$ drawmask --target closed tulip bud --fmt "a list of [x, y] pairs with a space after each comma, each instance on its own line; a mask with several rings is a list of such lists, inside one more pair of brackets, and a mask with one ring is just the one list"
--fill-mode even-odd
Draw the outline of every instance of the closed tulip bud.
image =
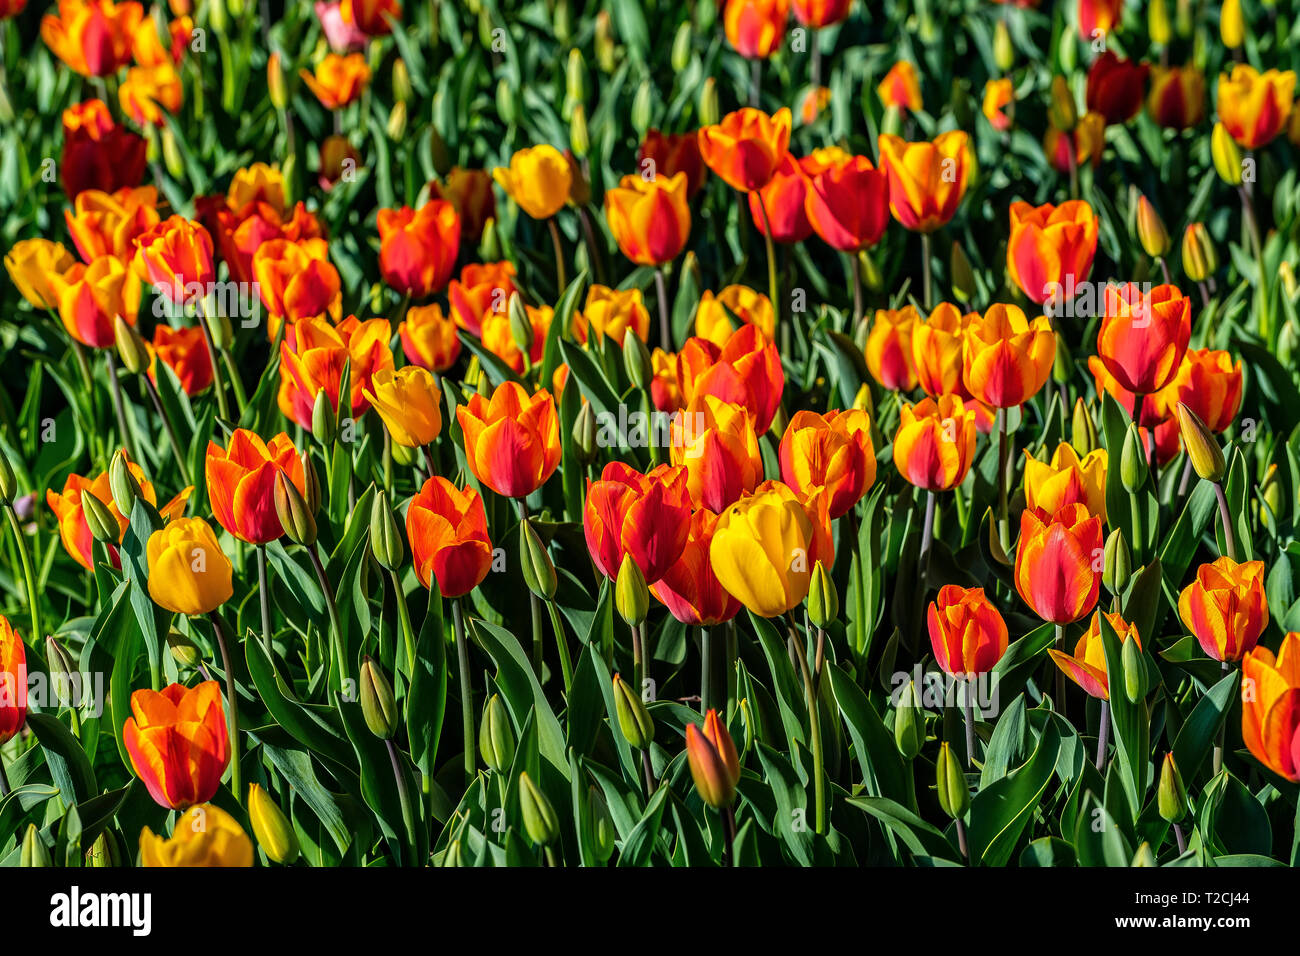
[[311, 431], [314, 438], [323, 444], [331, 444], [337, 436], [338, 426], [336, 411], [323, 388], [317, 392], [313, 406], [311, 424]]
[[824, 629], [837, 619], [839, 611], [839, 600], [837, 590], [823, 562], [819, 560], [814, 567], [807, 600], [809, 619], [815, 627]]
[[448, 845], [447, 849], [443, 857], [442, 867], [456, 868], [464, 866], [463, 846], [460, 840], [452, 840]]
[[629, 626], [638, 627], [645, 619], [648, 610], [649, 594], [645, 579], [639, 567], [630, 555], [625, 555], [617, 575], [616, 584], [616, 606], [620, 615]]
[[256, 784], [250, 784], [247, 802], [248, 815], [257, 842], [269, 859], [280, 864], [291, 864], [297, 859], [300, 849], [295, 830], [279, 806], [263, 788]]
[[313, 515], [319, 512], [320, 496], [320, 486], [319, 479], [308, 450], [303, 450], [299, 455], [304, 478], [304, 488], [302, 493], [305, 504], [309, 512]]
[[390, 140], [397, 142], [403, 138], [406, 130], [407, 122], [407, 108], [405, 102], [399, 100], [393, 104], [386, 126], [386, 131]]
[[1064, 76], [1056, 74], [1051, 83], [1051, 95], [1049, 109], [1049, 121], [1053, 127], [1063, 132], [1072, 132], [1077, 122], [1077, 113], [1074, 97]]
[[274, 497], [275, 509], [285, 533], [292, 542], [309, 547], [315, 543], [317, 535], [317, 526], [314, 516], [308, 508], [303, 496], [283, 472], [277, 471], [275, 476]]
[[1120, 594], [1127, 584], [1132, 572], [1130, 551], [1122, 530], [1117, 528], [1111, 532], [1104, 545], [1102, 580], [1108, 591], [1114, 595]]
[[1245, 28], [1241, 0], [1224, 0], [1221, 7], [1220, 16], [1220, 31], [1223, 44], [1229, 49], [1236, 49], [1241, 47], [1244, 41]]
[[1143, 841], [1138, 848], [1131, 863], [1131, 867], [1156, 867], [1158, 864], [1149, 842]]
[[267, 74], [268, 92], [271, 103], [278, 110], [284, 110], [288, 102], [288, 96], [281, 58], [279, 52], [273, 52], [268, 56], [267, 67]]
[[1212, 134], [1211, 151], [1214, 166], [1221, 179], [1230, 186], [1240, 186], [1243, 180], [1242, 157], [1240, 148], [1222, 122], [1215, 124]]
[[868, 414], [873, 414], [874, 405], [869, 384], [863, 384], [859, 389], [855, 396], [852, 408], [856, 410], [862, 410], [868, 412]]
[[360, 699], [365, 722], [373, 734], [380, 739], [389, 740], [395, 736], [399, 722], [399, 713], [390, 683], [372, 659], [367, 656], [362, 663], [360, 674]]
[[1189, 279], [1198, 282], [1204, 281], [1214, 274], [1218, 265], [1216, 250], [1208, 230], [1203, 223], [1196, 222], [1189, 224], [1183, 235], [1181, 250], [1183, 270]]
[[1058, 45], [1058, 60], [1062, 69], [1068, 73], [1073, 73], [1077, 66], [1078, 58], [1078, 34], [1072, 25], [1067, 25], [1061, 32]]
[[670, 60], [672, 68], [675, 74], [680, 74], [685, 71], [690, 62], [693, 34], [693, 24], [688, 20], [681, 23], [675, 35], [672, 47]]
[[1130, 423], [1126, 432], [1121, 453], [1120, 472], [1124, 489], [1134, 495], [1146, 479], [1148, 471], [1148, 462], [1143, 440], [1136, 424]]
[[596, 15], [594, 33], [594, 46], [596, 51], [597, 63], [600, 69], [607, 74], [612, 73], [617, 65], [616, 55], [617, 51], [616, 44], [612, 31], [611, 18], [607, 10], [602, 10]]
[[1073, 377], [1074, 369], [1074, 361], [1066, 341], [1066, 337], [1057, 335], [1055, 345], [1055, 354], [1052, 369], [1052, 377], [1054, 382], [1063, 385], [1068, 384]]
[[650, 126], [653, 107], [654, 87], [652, 82], [647, 77], [639, 86], [634, 96], [631, 108], [630, 119], [632, 125], [638, 136], [643, 139]]
[[403, 59], [399, 58], [394, 62], [392, 73], [392, 83], [393, 93], [396, 100], [405, 103], [411, 99], [413, 92], [408, 68]]
[[648, 747], [654, 737], [654, 721], [640, 695], [616, 673], [613, 679], [613, 688], [618, 721], [623, 735], [630, 746], [640, 749]]
[[609, 861], [615, 848], [616, 832], [608, 807], [599, 790], [593, 785], [588, 789], [586, 810], [587, 843], [598, 863], [602, 865]]
[[113, 868], [125, 865], [121, 844], [113, 831], [105, 830], [96, 839], [86, 854], [87, 864], [93, 868]]
[[654, 377], [651, 356], [645, 344], [632, 327], [628, 327], [625, 331], [622, 344], [622, 352], [624, 367], [630, 381], [636, 389], [646, 389]]
[[972, 264], [960, 243], [953, 241], [950, 261], [950, 269], [951, 283], [954, 296], [963, 303], [972, 300], [976, 287]]
[[46, 846], [35, 824], [29, 824], [23, 838], [19, 866], [24, 867], [52, 867], [53, 863], [49, 850]]
[[[112, 500], [119, 513], [128, 518], [131, 514], [136, 500], [142, 498], [142, 490], [138, 480], [130, 471], [128, 458], [123, 450], [117, 450], [111, 461], [109, 471], [109, 487]], [[114, 526], [114, 537], [118, 532]]]
[[519, 786], [520, 804], [525, 830], [529, 838], [535, 845], [546, 846], [555, 841], [559, 834], [559, 822], [555, 811], [549, 800], [532, 781], [527, 772], [520, 774]]
[[1073, 411], [1071, 430], [1071, 444], [1080, 456], [1085, 456], [1098, 447], [1098, 435], [1095, 423], [1089, 409], [1082, 398], [1077, 398]]
[[55, 700], [61, 705], [76, 708], [80, 702], [73, 693], [73, 680], [78, 674], [77, 668], [68, 652], [51, 634], [46, 639], [47, 667]]
[[372, 504], [370, 520], [370, 539], [371, 549], [377, 561], [388, 570], [396, 570], [403, 562], [405, 555], [405, 548], [401, 533], [389, 504], [387, 493], [380, 490], [375, 496]]
[[1148, 9], [1148, 27], [1150, 39], [1155, 43], [1166, 46], [1170, 43], [1172, 35], [1166, 0], [1151, 0]]
[[127, 372], [136, 376], [149, 367], [150, 356], [143, 340], [134, 327], [119, 315], [114, 319], [115, 344], [118, 356]]
[[1146, 254], [1156, 259], [1163, 256], [1169, 251], [1171, 243], [1167, 229], [1164, 222], [1157, 211], [1145, 196], [1139, 196], [1136, 212], [1136, 224], [1139, 241]]
[[1294, 269], [1290, 262], [1283, 260], [1278, 264], [1278, 273], [1281, 280], [1283, 288], [1288, 298], [1294, 299], [1300, 286], [1297, 280]]
[[548, 601], [554, 598], [557, 585], [557, 574], [551, 558], [529, 519], [524, 519], [520, 526], [520, 558], [524, 580], [530, 591], [538, 597]]
[[88, 490], [83, 490], [81, 494], [81, 504], [87, 525], [94, 539], [99, 542], [116, 545], [119, 539], [119, 527], [116, 519], [108, 506]]
[[1162, 764], [1157, 794], [1157, 803], [1159, 814], [1167, 823], [1176, 824], [1188, 813], [1189, 802], [1185, 785], [1172, 753], [1167, 753]]
[[687, 725], [685, 743], [689, 766], [698, 793], [706, 804], [720, 810], [730, 806], [734, 801], [740, 777], [740, 765], [734, 742], [715, 710], [709, 709], [702, 728], [693, 723]]
[[1001, 72], [1005, 73], [1010, 71], [1015, 61], [1015, 51], [1010, 32], [1005, 19], [1000, 17], [996, 20], [993, 42], [993, 51], [995, 64]]
[[570, 49], [566, 70], [566, 97], [576, 105], [585, 104], [587, 96], [587, 77], [585, 61], [580, 50], [576, 48]]
[[0, 505], [8, 505], [12, 503], [17, 493], [17, 482], [16, 477], [8, 458], [0, 448]]
[[1123, 640], [1121, 646], [1121, 659], [1126, 695], [1131, 703], [1135, 703], [1144, 698], [1148, 688], [1147, 671], [1140, 646], [1136, 640]]
[[498, 694], [494, 694], [486, 703], [479, 729], [479, 746], [480, 754], [488, 767], [498, 773], [505, 773], [513, 763], [515, 752], [515, 739], [511, 723], [503, 702]]
[[197, 667], [202, 659], [202, 653], [196, 644], [188, 637], [173, 629], [168, 632], [167, 639], [168, 648], [174, 660], [182, 666], [193, 668]]
[[910, 680], [902, 689], [895, 715], [894, 730], [895, 744], [900, 754], [907, 760], [912, 760], [917, 756], [922, 748], [924, 737], [924, 721], [923, 714], [917, 705], [917, 698], [914, 685]]
[[574, 155], [579, 158], [586, 156], [590, 148], [590, 142], [585, 110], [583, 104], [579, 103], [574, 105], [570, 119], [570, 144]]
[[532, 323], [528, 316], [520, 295], [516, 292], [512, 292], [508, 298], [507, 311], [510, 331], [514, 343], [525, 356], [529, 356], [534, 340], [534, 331]]
[[185, 164], [174, 134], [170, 126], [162, 127], [160, 138], [163, 160], [168, 173], [175, 179], [181, 179], [185, 173]]
[[572, 432], [573, 443], [579, 459], [579, 463], [585, 466], [593, 462], [598, 454], [597, 434], [595, 413], [590, 403], [584, 403], [581, 408], [575, 420]]
[[698, 105], [699, 122], [702, 127], [716, 125], [720, 117], [716, 83], [713, 77], [708, 77], [701, 86]]
[[964, 772], [960, 762], [948, 743], [943, 742], [937, 762], [937, 787], [939, 803], [944, 813], [951, 818], [956, 819], [965, 815], [969, 807], [970, 797], [967, 787]]
[[1175, 17], [1175, 24], [1178, 35], [1182, 37], [1190, 36], [1194, 27], [1194, 21], [1193, 0], [1176, 0]]
[[1202, 420], [1184, 403], [1180, 401], [1175, 408], [1185, 449], [1195, 471], [1202, 479], [1216, 483], [1222, 480], [1226, 471], [1226, 463], [1223, 451], [1217, 440]]
[[571, 9], [568, 0], [559, 0], [554, 6], [552, 22], [552, 29], [555, 36], [561, 43], [568, 43], [571, 37], [572, 21]]
[[495, 99], [498, 114], [505, 123], [512, 124], [517, 120], [517, 102], [515, 88], [511, 82], [503, 77], [496, 86]]

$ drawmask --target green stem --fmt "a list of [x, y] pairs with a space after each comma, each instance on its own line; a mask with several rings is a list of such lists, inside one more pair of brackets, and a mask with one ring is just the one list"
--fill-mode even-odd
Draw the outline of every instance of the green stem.
[[702, 627], [699, 630], [701, 649], [701, 665], [700, 688], [701, 704], [700, 709], [702, 714], [707, 714], [712, 702], [711, 698], [713, 643], [712, 637], [708, 628]]
[[464, 764], [467, 780], [472, 780], [475, 773], [475, 738], [474, 717], [469, 658], [463, 616], [460, 599], [452, 599], [451, 603], [458, 662], [463, 733], [465, 738], [464, 749]]
[[1010, 547], [1009, 502], [1008, 480], [1007, 476], [1009, 456], [1008, 410], [1004, 408], [998, 411], [999, 427], [998, 456], [998, 520], [999, 540], [1005, 553]]
[[565, 694], [568, 695], [571, 689], [573, 677], [573, 672], [571, 658], [563, 625], [556, 603], [552, 600], [547, 602], [549, 615], [555, 635], [560, 661]]
[[129, 458], [133, 461], [139, 462], [136, 452], [132, 433], [129, 429], [125, 409], [125, 405], [117, 370], [117, 364], [112, 350], [105, 350], [105, 356], [114, 410], [118, 431], [122, 441], [122, 446], [126, 451]]
[[[1055, 683], [1056, 705], [1058, 712], [1064, 717], [1065, 676], [1063, 671], [1057, 666]], [[1065, 625], [1058, 623], [1055, 627], [1055, 646], [1056, 650], [1063, 653], [1065, 648]]]
[[262, 632], [262, 641], [269, 660], [273, 659], [272, 648], [272, 638], [268, 581], [268, 569], [266, 547], [265, 543], [256, 547], [259, 585], [259, 598]]
[[214, 341], [208, 321], [202, 309], [197, 309], [197, 316], [209, 354], [213, 377], [212, 387], [216, 397], [220, 416], [227, 421], [231, 420], [227, 399], [225, 392], [217, 348]]
[[931, 262], [931, 238], [929, 233], [921, 233], [922, 260], [923, 292], [923, 304], [928, 311], [932, 308], [932, 285]]
[[173, 422], [163, 406], [157, 387], [152, 379], [145, 375], [144, 380], [154, 406], [163, 424], [173, 455], [174, 460], [185, 485], [192, 485], [192, 481]]
[[552, 241], [555, 257], [556, 273], [558, 286], [557, 293], [562, 294], [567, 286], [566, 270], [564, 262], [562, 241], [556, 220], [552, 215], [547, 221]]
[[385, 742], [392, 766], [398, 791], [400, 807], [405, 828], [409, 847], [412, 854], [412, 866], [420, 862], [414, 858], [418, 848], [418, 842], [416, 836], [416, 824], [411, 797], [408, 790], [406, 775], [403, 771], [401, 764], [401, 759], [396, 746], [390, 737]]
[[219, 351], [227, 372], [241, 418], [247, 406], [247, 397], [239, 375], [233, 363], [230, 353], [224, 348]]
[[306, 549], [325, 597], [329, 616], [330, 626], [331, 656], [335, 658], [340, 680], [339, 689], [345, 687], [349, 678], [349, 671], [342, 642], [343, 634], [333, 591], [316, 546], [312, 545]]
[[1221, 524], [1224, 532], [1225, 547], [1224, 551], [1225, 555], [1235, 562], [1238, 558], [1231, 514], [1221, 482], [1212, 482], [1217, 500]]
[[242, 800], [239, 743], [238, 732], [239, 726], [237, 693], [224, 622], [214, 609], [209, 615], [222, 658], [222, 666], [225, 673], [228, 731], [231, 754], [231, 786], [236, 799]]
[[30, 636], [33, 643], [45, 637], [31, 558], [16, 512], [11, 504], [6, 504], [5, 510], [14, 538], [16, 547], [18, 551], [23, 572], [32, 630]]
[[408, 605], [402, 588], [399, 574], [394, 570], [390, 570], [389, 574], [393, 585], [399, 617], [399, 622], [402, 629], [409, 671], [408, 676], [414, 680], [416, 662], [415, 645], [415, 639], [410, 617]]

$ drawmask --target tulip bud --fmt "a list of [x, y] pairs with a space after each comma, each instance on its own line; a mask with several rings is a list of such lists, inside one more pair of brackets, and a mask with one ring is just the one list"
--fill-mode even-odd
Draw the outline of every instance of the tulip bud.
[[616, 43], [612, 34], [611, 18], [607, 10], [602, 9], [595, 17], [594, 34], [594, 46], [596, 53], [597, 63], [602, 72], [608, 74], [613, 73], [616, 67]]
[[719, 113], [718, 94], [714, 77], [707, 77], [700, 88], [698, 107], [699, 122], [701, 126], [716, 125], [719, 120]]
[[163, 126], [160, 135], [161, 148], [164, 166], [174, 179], [182, 179], [185, 173], [185, 164], [174, 134], [170, 126]]
[[1220, 16], [1220, 30], [1222, 41], [1227, 49], [1236, 49], [1243, 45], [1245, 31], [1241, 0], [1224, 0], [1221, 7]]
[[202, 655], [197, 645], [188, 637], [173, 629], [169, 631], [167, 637], [168, 649], [177, 663], [185, 667], [196, 668], [202, 659]]
[[363, 659], [360, 674], [360, 698], [364, 717], [367, 725], [373, 734], [381, 739], [388, 740], [395, 736], [399, 722], [399, 714], [391, 685], [373, 660], [368, 656]]
[[395, 60], [392, 71], [392, 87], [395, 100], [404, 103], [408, 102], [413, 94], [409, 71], [404, 60], [399, 57]]
[[852, 407], [857, 410], [867, 411], [869, 415], [874, 415], [874, 404], [869, 385], [864, 383], [859, 389], [855, 396]]
[[674, 74], [680, 74], [685, 71], [690, 62], [694, 29], [692, 23], [688, 20], [680, 24], [675, 35], [671, 51], [670, 61]]
[[305, 500], [297, 488], [286, 476], [283, 471], [277, 470], [273, 494], [275, 508], [285, 534], [295, 543], [309, 547], [315, 543], [317, 535], [317, 525], [313, 514], [309, 511]]
[[648, 611], [649, 593], [642, 571], [630, 555], [625, 555], [617, 576], [615, 590], [616, 606], [620, 615], [629, 626], [637, 627], [644, 621]]
[[520, 525], [520, 558], [523, 576], [528, 589], [538, 597], [548, 601], [554, 598], [557, 585], [557, 575], [553, 561], [529, 519], [525, 518]]
[[74, 698], [74, 681], [78, 676], [77, 667], [67, 651], [53, 635], [46, 635], [47, 666], [54, 698], [61, 706], [66, 706], [76, 709], [81, 701]]
[[590, 147], [590, 141], [584, 105], [579, 103], [574, 105], [570, 120], [570, 144], [574, 155], [580, 158], [584, 157], [588, 154]]
[[337, 436], [338, 426], [336, 412], [324, 390], [320, 388], [316, 395], [312, 412], [311, 431], [314, 438], [323, 444], [331, 444]]
[[1078, 60], [1078, 36], [1073, 26], [1068, 24], [1061, 31], [1057, 51], [1059, 66], [1067, 73], [1073, 73], [1076, 68]]
[[0, 505], [11, 505], [17, 493], [17, 479], [6, 454], [0, 448]]
[[648, 747], [654, 737], [654, 722], [642, 698], [618, 673], [613, 676], [613, 688], [618, 721], [623, 735], [630, 746], [640, 749]]
[[452, 840], [448, 845], [447, 849], [443, 857], [442, 866], [455, 868], [464, 866], [463, 846], [460, 840]]
[[867, 250], [863, 250], [858, 253], [858, 262], [859, 272], [863, 282], [869, 290], [879, 293], [884, 290], [884, 278], [876, 260]]
[[258, 843], [269, 859], [280, 864], [291, 864], [297, 859], [300, 849], [295, 830], [278, 805], [262, 787], [256, 784], [250, 784], [247, 802], [248, 816]]
[[1068, 384], [1073, 377], [1074, 369], [1074, 362], [1064, 336], [1059, 334], [1055, 336], [1056, 349], [1052, 372], [1053, 381], [1062, 385]]
[[1189, 801], [1183, 780], [1172, 753], [1167, 753], [1162, 764], [1157, 794], [1157, 803], [1159, 814], [1165, 821], [1171, 824], [1177, 823], [1188, 813]]
[[743, 738], [743, 753], [748, 753], [752, 748], [756, 740], [761, 740], [761, 728], [750, 704], [748, 698], [742, 698], [737, 705], [742, 720]]
[[1149, 842], [1143, 841], [1138, 848], [1131, 863], [1131, 867], [1156, 867], [1158, 864]]
[[703, 727], [688, 723], [686, 730], [686, 750], [692, 777], [698, 793], [705, 803], [716, 809], [728, 808], [734, 801], [740, 777], [739, 759], [732, 738], [715, 711], [711, 709], [706, 715]]
[[975, 294], [976, 287], [972, 264], [959, 242], [953, 241], [950, 262], [950, 272], [951, 284], [954, 296], [963, 303], [969, 302]]
[[839, 600], [836, 588], [823, 562], [818, 560], [813, 568], [807, 600], [809, 619], [814, 626], [820, 629], [824, 629], [837, 619], [839, 611]]
[[24, 867], [52, 867], [53, 863], [49, 850], [42, 839], [35, 824], [29, 824], [23, 838], [19, 866]]
[[479, 730], [479, 748], [481, 756], [488, 767], [499, 774], [507, 771], [514, 759], [516, 744], [511, 722], [499, 694], [494, 694], [485, 705]]
[[1230, 186], [1240, 186], [1243, 180], [1242, 159], [1240, 148], [1221, 122], [1215, 124], [1212, 134], [1211, 151], [1214, 166], [1221, 179]]
[[1007, 73], [1012, 69], [1015, 61], [1015, 51], [1011, 36], [1005, 18], [999, 17], [996, 22], [993, 40], [993, 52], [995, 64], [1000, 72]]
[[1284, 323], [1279, 334], [1277, 349], [1277, 356], [1283, 367], [1291, 367], [1293, 358], [1300, 346], [1300, 328], [1290, 321]]
[[1145, 196], [1139, 196], [1136, 213], [1136, 223], [1139, 242], [1146, 253], [1153, 258], [1163, 257], [1168, 251], [1171, 244], [1167, 229], [1158, 212]]
[[587, 98], [587, 78], [585, 61], [580, 50], [576, 47], [570, 50], [566, 71], [566, 97], [576, 105], [584, 105]]
[[521, 298], [518, 292], [512, 292], [509, 297], [507, 305], [507, 313], [510, 332], [515, 344], [525, 356], [529, 355], [534, 339], [534, 331]]
[[1077, 122], [1077, 112], [1073, 95], [1064, 76], [1056, 74], [1051, 81], [1051, 94], [1048, 117], [1052, 126], [1064, 133], [1072, 132]]
[[547, 797], [533, 783], [526, 771], [520, 774], [520, 804], [526, 833], [531, 841], [536, 845], [546, 846], [553, 842], [559, 834], [559, 821], [554, 809]]
[[304, 478], [303, 498], [307, 509], [313, 516], [319, 511], [320, 497], [320, 485], [317, 473], [308, 450], [304, 450], [298, 455], [303, 468]]
[[1141, 650], [1134, 639], [1122, 640], [1121, 649], [1121, 659], [1126, 695], [1131, 703], [1135, 703], [1144, 698], [1148, 688], [1147, 671]]
[[642, 82], [635, 93], [631, 107], [630, 120], [633, 128], [639, 137], [643, 138], [650, 125], [653, 106], [654, 86], [650, 79], [646, 78]]
[[1183, 270], [1189, 279], [1198, 282], [1206, 280], [1217, 270], [1217, 253], [1209, 232], [1203, 223], [1195, 222], [1189, 224], [1183, 235], [1181, 250]]
[[[446, 142], [436, 127], [430, 127], [429, 137], [430, 141], [430, 153], [433, 166], [439, 177], [445, 176], [453, 167], [454, 161], [447, 147]], [[486, 258], [491, 262], [500, 256]]]
[[630, 326], [625, 331], [622, 347], [622, 354], [624, 367], [632, 386], [640, 390], [645, 389], [654, 378], [651, 356], [645, 344]]
[[387, 136], [391, 141], [398, 142], [404, 137], [407, 123], [407, 110], [405, 102], [399, 100], [392, 105], [386, 127]]
[[552, 31], [557, 40], [566, 45], [571, 37], [572, 19], [569, 0], [557, 0], [554, 6], [552, 22]]
[[608, 862], [615, 848], [616, 832], [608, 807], [601, 792], [592, 784], [588, 789], [586, 811], [586, 841], [598, 863], [602, 865]]
[[135, 501], [142, 498], [142, 491], [138, 481], [129, 469], [128, 460], [124, 451], [119, 449], [112, 458], [109, 469], [109, 487], [113, 503], [121, 514], [129, 517], [133, 509]]
[[107, 505], [88, 490], [82, 490], [81, 495], [81, 502], [84, 516], [90, 532], [96, 541], [116, 545], [119, 539], [120, 529], [117, 521]]
[[405, 557], [405, 549], [402, 536], [389, 504], [387, 493], [380, 489], [373, 499], [370, 518], [370, 538], [371, 550], [377, 560], [384, 568], [393, 571], [400, 567]]
[[1098, 447], [1098, 436], [1095, 424], [1089, 409], [1082, 398], [1077, 398], [1074, 406], [1071, 429], [1071, 444], [1076, 452], [1080, 457], [1085, 456]]
[[496, 87], [495, 97], [497, 112], [505, 124], [513, 124], [518, 117], [516, 94], [514, 85], [502, 76]]
[[1127, 585], [1132, 572], [1130, 551], [1122, 530], [1117, 528], [1111, 532], [1104, 545], [1103, 557], [1102, 582], [1113, 596], [1120, 594]]
[[1288, 299], [1294, 300], [1300, 287], [1296, 277], [1294, 268], [1290, 262], [1286, 260], [1282, 260], [1278, 265], [1278, 274], [1282, 282], [1283, 288]]
[[114, 320], [115, 345], [121, 364], [130, 375], [138, 375], [149, 367], [150, 355], [144, 341], [134, 327], [125, 321], [119, 314]]
[[1259, 512], [1261, 522], [1265, 521], [1267, 515], [1278, 515], [1281, 504], [1281, 486], [1278, 480], [1278, 468], [1276, 464], [1270, 464], [1263, 479], [1260, 483], [1257, 494], [1260, 501]]
[[1148, 30], [1151, 41], [1164, 46], [1168, 46], [1172, 36], [1171, 25], [1165, 0], [1150, 0], [1148, 11]]
[[1184, 403], [1179, 401], [1176, 408], [1181, 433], [1185, 449], [1195, 471], [1202, 479], [1216, 483], [1222, 480], [1226, 471], [1226, 463], [1223, 451], [1218, 441], [1199, 417]]
[[284, 110], [288, 102], [287, 89], [283, 71], [281, 58], [279, 52], [273, 52], [268, 56], [267, 67], [267, 79], [269, 99], [276, 110]]
[[105, 830], [99, 834], [86, 854], [86, 859], [91, 868], [111, 868], [124, 866], [123, 856], [120, 844], [117, 838], [111, 830]]
[[943, 742], [937, 762], [937, 785], [938, 797], [941, 808], [948, 817], [955, 819], [963, 817], [969, 808], [970, 798], [962, 766], [948, 743]]
[[576, 416], [572, 431], [572, 439], [581, 465], [585, 466], [594, 461], [598, 453], [596, 421], [594, 411], [590, 403], [584, 403]]
[[1130, 423], [1126, 432], [1121, 453], [1120, 472], [1124, 489], [1134, 495], [1146, 479], [1148, 471], [1148, 461], [1143, 439], [1136, 424]]
[[1190, 36], [1194, 27], [1194, 18], [1192, 0], [1176, 0], [1175, 15], [1175, 24], [1178, 35], [1182, 37]]
[[895, 744], [900, 754], [907, 760], [913, 760], [921, 751], [924, 740], [924, 721], [923, 714], [919, 708], [914, 683], [909, 680], [902, 689], [895, 714], [894, 731]]

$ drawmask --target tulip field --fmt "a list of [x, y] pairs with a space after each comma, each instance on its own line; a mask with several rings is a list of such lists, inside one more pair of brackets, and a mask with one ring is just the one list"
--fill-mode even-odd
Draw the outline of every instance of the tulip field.
[[1300, 183], [1300, 7], [1290, 0], [147, 0], [0, 0], [0, 863], [28, 867], [796, 866], [1253, 867], [1300, 865]]

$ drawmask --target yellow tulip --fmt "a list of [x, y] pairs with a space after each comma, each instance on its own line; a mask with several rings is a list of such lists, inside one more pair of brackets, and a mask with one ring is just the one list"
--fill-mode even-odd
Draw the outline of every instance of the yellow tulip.
[[493, 178], [527, 214], [535, 219], [544, 220], [558, 212], [568, 200], [572, 183], [572, 171], [569, 163], [559, 151], [549, 144], [518, 150], [511, 158], [509, 167], [498, 167], [493, 170]]
[[192, 806], [176, 821], [172, 837], [166, 838], [156, 835], [146, 826], [140, 833], [140, 862], [143, 867], [251, 867], [254, 863], [252, 842], [233, 817], [211, 803]]
[[150, 536], [146, 549], [149, 570], [148, 585], [149, 594], [156, 604], [173, 612], [191, 615], [205, 614], [217, 608], [232, 596], [232, 565], [221, 549], [210, 526], [202, 518], [176, 518]]
[[435, 376], [427, 370], [418, 366], [407, 366], [398, 370], [381, 370], [372, 377], [372, 389], [364, 393], [387, 427], [394, 442], [404, 447], [413, 448], [429, 444], [441, 431], [440, 391]]
[[41, 238], [35, 238], [17, 242], [5, 257], [5, 266], [11, 278], [21, 294], [34, 307], [40, 309], [53, 309], [58, 307], [58, 297], [50, 282], [50, 275], [64, 275], [75, 263], [74, 258], [62, 244]]
[[1105, 491], [1107, 467], [1107, 452], [1103, 449], [1095, 449], [1081, 459], [1069, 442], [1061, 442], [1048, 461], [1039, 461], [1027, 450], [1024, 481], [1027, 508], [1038, 508], [1054, 514], [1067, 505], [1077, 502], [1084, 504], [1090, 513], [1106, 521]]

